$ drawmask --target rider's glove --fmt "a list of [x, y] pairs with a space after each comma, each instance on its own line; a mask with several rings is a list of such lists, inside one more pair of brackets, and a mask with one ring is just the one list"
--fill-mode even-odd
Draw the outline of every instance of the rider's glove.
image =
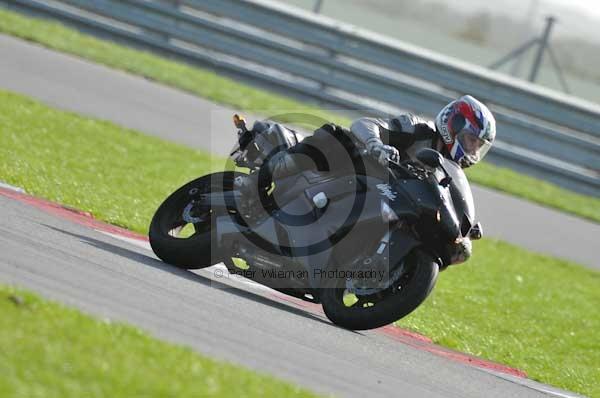
[[399, 151], [394, 147], [387, 145], [383, 144], [380, 140], [371, 140], [367, 142], [366, 147], [368, 154], [372, 156], [377, 160], [380, 165], [384, 166], [388, 166], [388, 160], [395, 162], [399, 162], [400, 158]]

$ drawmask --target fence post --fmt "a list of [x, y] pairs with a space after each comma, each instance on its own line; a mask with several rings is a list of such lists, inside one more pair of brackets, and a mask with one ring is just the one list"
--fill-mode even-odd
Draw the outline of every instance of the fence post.
[[316, 0], [316, 2], [314, 6], [313, 11], [318, 14], [321, 12], [322, 7], [324, 0]]

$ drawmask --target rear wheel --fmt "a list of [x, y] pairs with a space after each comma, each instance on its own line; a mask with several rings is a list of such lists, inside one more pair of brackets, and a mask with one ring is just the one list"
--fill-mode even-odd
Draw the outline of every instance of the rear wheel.
[[[354, 330], [362, 330], [371, 329], [387, 325], [407, 315], [417, 308], [428, 296], [435, 285], [440, 267], [431, 256], [417, 249], [405, 257], [401, 273], [387, 289], [363, 295], [348, 290], [348, 280], [341, 278], [331, 278], [326, 280], [320, 296], [325, 314], [332, 322], [342, 327]], [[339, 266], [337, 271], [344, 271], [349, 267]]]
[[185, 269], [196, 269], [211, 266], [223, 260], [223, 255], [219, 252], [214, 233], [214, 223], [216, 214], [210, 209], [198, 211], [194, 205], [194, 200], [200, 195], [212, 192], [220, 192], [233, 190], [234, 178], [243, 173], [231, 172], [223, 172], [203, 176], [184, 185], [168, 197], [157, 210], [150, 225], [149, 238], [151, 246], [155, 254], [166, 263]]

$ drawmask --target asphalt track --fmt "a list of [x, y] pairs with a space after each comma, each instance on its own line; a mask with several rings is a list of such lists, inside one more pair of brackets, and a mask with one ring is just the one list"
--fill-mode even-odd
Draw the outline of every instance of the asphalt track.
[[239, 279], [227, 278], [218, 267], [193, 272], [176, 269], [156, 259], [143, 240], [127, 238], [128, 233], [93, 221], [67, 210], [22, 197], [0, 189], [0, 282], [25, 286], [47, 297], [79, 308], [95, 316], [132, 323], [165, 340], [188, 345], [202, 353], [250, 367], [302, 385], [320, 393], [349, 397], [382, 397], [398, 396], [416, 398], [524, 397], [573, 396], [522, 378], [513, 370], [485, 363], [445, 350], [401, 333], [390, 333], [392, 329], [353, 333], [330, 324], [316, 306], [292, 299]]
[[[160, 262], [137, 240], [128, 241], [97, 231], [100, 227], [75, 222], [68, 212], [45, 211], [2, 194], [0, 198], [0, 282], [23, 286], [97, 316], [130, 322], [163, 339], [188, 345], [203, 353], [234, 362], [290, 380], [319, 392], [354, 397], [404, 396], [409, 397], [530, 397], [547, 396], [546, 387], [496, 370], [492, 373], [466, 364], [476, 362], [436, 347], [430, 348], [404, 336], [376, 331], [356, 333], [334, 327], [313, 307], [238, 280], [222, 278], [215, 268], [194, 272], [181, 271]], [[106, 119], [194, 147], [227, 150], [233, 134], [203, 136], [206, 119], [216, 119], [212, 131], [229, 131], [229, 116], [219, 129], [219, 115], [230, 115], [231, 111], [194, 97], [150, 82], [12, 39], [0, 36], [0, 87], [33, 96], [55, 106]], [[581, 232], [581, 220], [569, 218], [565, 221], [559, 213], [551, 212], [540, 217], [558, 217], [561, 232], [572, 227], [574, 235]], [[524, 218], [519, 208], [505, 209], [500, 201], [489, 211], [507, 223], [509, 214]], [[485, 219], [485, 211], [480, 210], [483, 220], [491, 231], [494, 219]], [[532, 218], [530, 228], [536, 228], [537, 220]], [[539, 230], [545, 235], [552, 234], [550, 230]]]
[[[11, 37], [0, 35], [0, 88], [22, 93], [41, 100], [52, 106], [115, 122], [121, 125], [192, 147], [209, 150], [214, 153], [223, 155], [229, 152], [236, 138], [230, 117], [235, 111], [183, 92], [134, 76], [91, 63], [72, 56], [57, 53]], [[504, 240], [538, 252], [568, 259], [600, 270], [600, 262], [596, 248], [600, 234], [600, 224], [587, 221], [487, 189], [475, 186], [473, 190], [477, 210], [486, 235]]]

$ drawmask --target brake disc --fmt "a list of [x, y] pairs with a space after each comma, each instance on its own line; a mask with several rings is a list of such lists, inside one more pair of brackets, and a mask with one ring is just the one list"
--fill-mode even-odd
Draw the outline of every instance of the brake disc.
[[403, 273], [404, 269], [404, 263], [401, 263], [391, 274], [389, 278], [381, 283], [377, 286], [364, 286], [364, 280], [348, 279], [346, 281], [346, 290], [350, 293], [354, 294], [358, 296], [367, 296], [382, 292], [386, 290], [399, 280]]
[[192, 201], [185, 207], [183, 211], [182, 218], [185, 222], [193, 224], [199, 223], [200, 222], [204, 220], [200, 217], [197, 217], [193, 216], [193, 211], [195, 206], [195, 202], [193, 201]]

